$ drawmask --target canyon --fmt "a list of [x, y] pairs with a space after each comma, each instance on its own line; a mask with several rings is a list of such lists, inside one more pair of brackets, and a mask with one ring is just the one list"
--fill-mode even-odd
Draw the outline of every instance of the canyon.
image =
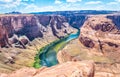
[[[120, 40], [119, 42], [120, 36], [120, 26], [120, 15], [118, 14], [88, 15], [77, 14], [71, 15], [50, 15], [28, 14], [19, 14], [13, 15], [7, 14], [9, 15], [0, 15], [0, 68], [0, 73], [1, 71], [0, 77], [14, 77], [12, 76], [21, 77], [19, 76], [25, 77], [29, 74], [32, 75], [28, 77], [36, 77], [43, 76], [48, 77], [48, 75], [51, 77], [119, 77], [120, 75], [120, 56], [119, 58], [120, 53], [119, 48], [120, 50]], [[41, 48], [52, 42], [56, 40], [61, 39], [68, 35], [72, 33], [76, 33], [78, 31], [74, 28], [78, 28], [80, 29], [80, 33], [79, 38], [73, 40], [66, 44], [64, 48], [60, 49], [58, 53], [57, 54], [57, 59], [59, 63], [59, 64], [56, 65], [51, 67], [44, 67], [44, 66], [38, 69], [31, 68], [33, 65], [35, 56]], [[58, 73], [57, 75], [56, 70], [61, 71]], [[21, 71], [26, 71], [26, 73], [25, 73]], [[4, 73], [8, 73], [8, 75], [6, 74], [2, 74]], [[64, 71], [65, 68], [65, 72], [64, 72], [60, 72], [63, 71]], [[17, 72], [12, 72], [15, 71]]]
[[69, 61], [76, 61], [89, 60], [93, 60], [95, 63], [95, 76], [93, 77], [119, 77], [120, 75], [120, 68], [119, 70], [120, 64], [119, 50], [120, 40], [119, 42], [120, 37], [119, 32], [120, 32], [119, 28], [119, 24], [120, 20], [119, 19], [119, 15], [109, 14], [111, 15], [89, 15], [87, 19], [84, 23], [82, 27], [81, 28], [81, 32], [79, 38], [72, 41], [68, 44], [61, 50], [59, 51], [58, 55], [58, 59], [60, 63], [66, 62]]
[[70, 26], [66, 20], [65, 17], [61, 16], [43, 15], [36, 15], [28, 14], [26, 15], [22, 14], [24, 15], [1, 15], [0, 18], [0, 48], [1, 46], [0, 51], [0, 69], [1, 67], [0, 71], [5, 72], [10, 72], [17, 69], [25, 66], [32, 67], [34, 62], [34, 58], [37, 53], [37, 50], [38, 52], [40, 48], [54, 41], [62, 38], [67, 35], [71, 33], [75, 33], [77, 30]]

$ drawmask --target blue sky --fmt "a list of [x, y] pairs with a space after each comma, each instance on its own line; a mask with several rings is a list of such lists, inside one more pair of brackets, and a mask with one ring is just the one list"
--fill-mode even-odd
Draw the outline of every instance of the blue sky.
[[23, 13], [36, 12], [51, 11], [57, 11], [72, 10], [118, 10], [119, 12], [120, 8], [120, 0], [0, 0], [0, 13], [5, 13], [13, 11], [19, 11]]

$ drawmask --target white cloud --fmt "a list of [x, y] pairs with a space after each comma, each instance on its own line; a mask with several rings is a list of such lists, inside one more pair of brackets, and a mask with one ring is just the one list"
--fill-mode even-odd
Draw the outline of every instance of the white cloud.
[[79, 2], [83, 0], [81, 0], [66, 0], [66, 2]]
[[26, 4], [20, 1], [22, 0], [14, 0], [16, 1], [12, 0], [5, 0], [7, 1], [4, 0], [4, 2], [7, 2], [3, 4], [0, 4], [1, 9], [3, 6], [5, 9], [12, 8], [16, 7], [22, 4], [23, 5], [24, 5]]
[[[109, 5], [111, 6], [107, 5], [109, 6], [103, 4], [99, 5], [91, 5], [93, 6], [87, 5], [82, 5], [79, 3], [64, 3], [63, 5], [63, 3], [59, 5], [52, 5], [48, 6], [40, 7], [34, 4], [27, 5], [24, 9], [19, 10], [20, 12], [25, 13], [35, 12], [39, 12], [52, 11], [64, 11], [77, 10], [115, 10], [115, 7], [117, 6], [113, 6]], [[116, 8], [119, 9], [120, 9], [120, 8]]]
[[55, 4], [60, 4], [63, 3], [59, 0], [55, 0]]
[[[5, 9], [9, 11], [9, 9], [14, 11], [16, 11], [16, 10], [24, 13], [35, 12], [51, 11], [58, 11], [73, 10], [117, 10], [115, 9], [119, 10], [120, 8], [119, 9], [120, 5], [119, 4], [120, 0], [115, 0], [112, 2], [105, 3], [100, 0], [96, 0], [95, 2], [95, 0], [86, 2], [87, 3], [83, 4], [79, 2], [83, 0], [66, 0], [65, 4], [63, 0], [53, 0], [55, 1], [53, 5], [41, 7], [38, 5], [38, 6], [33, 3], [35, 2], [28, 4], [27, 2], [23, 2], [28, 0], [25, 0], [0, 0], [0, 2], [2, 2], [3, 2], [3, 4], [1, 3], [0, 5], [0, 10], [5, 10]], [[34, 0], [29, 0], [30, 1], [36, 1]], [[100, 4], [98, 5], [95, 4]], [[113, 5], [115, 6], [112, 6]], [[25, 8], [22, 8], [23, 7]]]
[[103, 2], [99, 1], [91, 1], [89, 2], [84, 3], [86, 4], [101, 4]]
[[[27, 5], [24, 9], [18, 10], [23, 13], [38, 12], [51, 11], [55, 11], [57, 9], [53, 6], [49, 6], [39, 7], [34, 4], [29, 4], [31, 5]], [[31, 8], [32, 8], [32, 9], [31, 10]]]
[[[74, 4], [76, 3], [64, 3], [66, 4], [54, 5], [41, 7], [37, 6], [34, 4], [28, 5], [23, 9], [20, 10], [20, 12], [25, 13], [35, 12], [39, 12], [52, 11], [64, 11], [77, 10], [105, 10], [103, 8], [105, 7], [101, 5], [99, 5], [93, 8], [92, 6], [85, 6], [87, 5], [81, 6], [82, 5], [78, 3]], [[31, 10], [31, 8], [32, 8], [32, 9]]]
[[119, 3], [117, 2], [111, 2], [107, 3], [107, 5], [115, 5]]
[[[59, 11], [72, 10], [79, 10], [81, 8], [77, 5], [72, 3], [65, 3], [67, 4], [54, 5], [41, 7], [37, 6], [34, 4], [28, 5], [23, 9], [20, 10], [20, 12], [24, 13], [35, 12], [39, 12], [52, 11]], [[32, 9], [31, 10], [31, 8], [32, 8]]]
[[8, 2], [6, 3], [10, 2], [13, 2], [13, 0], [0, 0], [0, 2]]
[[[38, 12], [40, 8], [33, 4], [29, 5], [28, 5], [23, 9], [21, 9], [21, 12], [27, 12], [25, 11], [30, 12], [33, 10], [33, 11], [37, 11], [38, 9]], [[32, 9], [31, 10], [31, 8], [32, 8]]]
[[20, 0], [23, 2], [27, 2], [31, 1], [34, 2], [36, 0]]

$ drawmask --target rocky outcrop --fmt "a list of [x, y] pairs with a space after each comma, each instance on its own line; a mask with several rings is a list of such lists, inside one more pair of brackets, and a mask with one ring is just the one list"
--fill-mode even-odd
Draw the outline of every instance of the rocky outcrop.
[[80, 42], [85, 46], [89, 48], [93, 48], [94, 46], [94, 44], [92, 40], [86, 37], [80, 37]]
[[[22, 36], [26, 36], [30, 41], [35, 40], [33, 39], [40, 37], [38, 38], [43, 38], [48, 36], [60, 38], [63, 37], [68, 34], [75, 31], [74, 30], [71, 26], [70, 28], [70, 26], [67, 22], [65, 18], [66, 17], [60, 16], [56, 16], [52, 15], [54, 16], [40, 15], [24, 15], [20, 14], [22, 15], [12, 15], [0, 16], [0, 43], [1, 47], [10, 46], [12, 46], [11, 42], [10, 43], [9, 38], [14, 37], [13, 35], [16, 35], [18, 38]], [[16, 39], [12, 40], [11, 41], [16, 41], [14, 40]]]
[[[119, 56], [117, 56], [119, 54], [119, 50], [120, 40], [119, 42], [120, 37], [119, 33], [120, 31], [117, 25], [115, 25], [117, 24], [113, 22], [113, 20], [106, 18], [108, 17], [104, 15], [102, 16], [90, 16], [87, 21], [86, 21], [81, 29], [80, 41], [85, 47], [90, 48], [95, 48], [97, 53], [98, 52], [100, 51], [101, 52], [108, 57], [114, 60], [115, 61], [120, 61], [120, 60], [119, 60], [115, 58]], [[115, 56], [114, 54], [113, 56], [113, 53], [117, 55]], [[114, 19], [114, 16], [113, 17]]]
[[[74, 61], [89, 60], [93, 60], [95, 63], [95, 76], [93, 77], [119, 77], [120, 75], [120, 67], [119, 69], [120, 63], [120, 51], [119, 53], [120, 45], [120, 40], [119, 42], [120, 37], [119, 32], [120, 32], [119, 27], [119, 16], [115, 15], [90, 15], [85, 22], [81, 28], [81, 30], [80, 35], [78, 39], [72, 41], [63, 48], [63, 49], [59, 51], [58, 55], [57, 55], [59, 63], [61, 63], [69, 61]], [[117, 26], [116, 24], [117, 22]]]
[[[109, 59], [109, 61], [99, 61], [101, 62], [97, 61], [96, 59], [95, 63], [96, 61], [96, 72], [95, 77], [108, 77], [106, 76], [113, 77], [119, 77], [120, 75], [120, 71], [117, 70], [120, 70], [120, 69], [116, 69], [119, 67], [120, 63], [119, 64], [120, 60], [119, 58], [120, 52], [119, 53], [120, 46], [119, 48], [120, 44], [120, 40], [119, 42], [120, 37], [119, 32], [120, 34], [119, 23], [120, 25], [119, 20], [119, 16], [113, 15], [97, 15], [95, 16], [89, 16], [89, 17], [85, 22], [81, 29], [80, 39], [79, 37], [80, 42], [89, 52], [87, 52], [87, 53], [91, 52], [92, 56], [101, 56], [105, 58]], [[97, 59], [97, 57], [95, 58]], [[101, 58], [98, 59], [99, 60]], [[113, 70], [114, 68], [114, 72]], [[118, 66], [115, 66], [116, 65]]]
[[75, 62], [69, 62], [63, 63], [55, 66], [49, 67], [51, 68], [43, 67], [39, 69], [29, 68], [24, 68], [16, 71], [12, 73], [7, 75], [8, 74], [0, 74], [0, 77], [14, 77], [12, 76], [19, 77], [94, 77], [94, 72], [95, 68], [94, 67], [94, 63], [90, 61], [79, 61]]
[[73, 57], [68, 53], [64, 51], [59, 51], [57, 54], [57, 59], [59, 63], [63, 63], [68, 61], [72, 61], [72, 59]]

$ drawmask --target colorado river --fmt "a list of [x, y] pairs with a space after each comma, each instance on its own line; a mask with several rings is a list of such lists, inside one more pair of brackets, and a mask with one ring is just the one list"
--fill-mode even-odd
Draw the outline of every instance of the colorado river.
[[40, 68], [42, 66], [48, 66], [48, 67], [58, 64], [57, 56], [56, 56], [58, 51], [63, 48], [64, 48], [64, 46], [72, 40], [78, 38], [80, 33], [80, 29], [78, 29], [77, 33], [73, 34], [71, 34], [61, 39], [55, 41], [51, 43], [40, 49], [39, 53], [36, 55], [35, 60], [34, 67], [36, 68]]

